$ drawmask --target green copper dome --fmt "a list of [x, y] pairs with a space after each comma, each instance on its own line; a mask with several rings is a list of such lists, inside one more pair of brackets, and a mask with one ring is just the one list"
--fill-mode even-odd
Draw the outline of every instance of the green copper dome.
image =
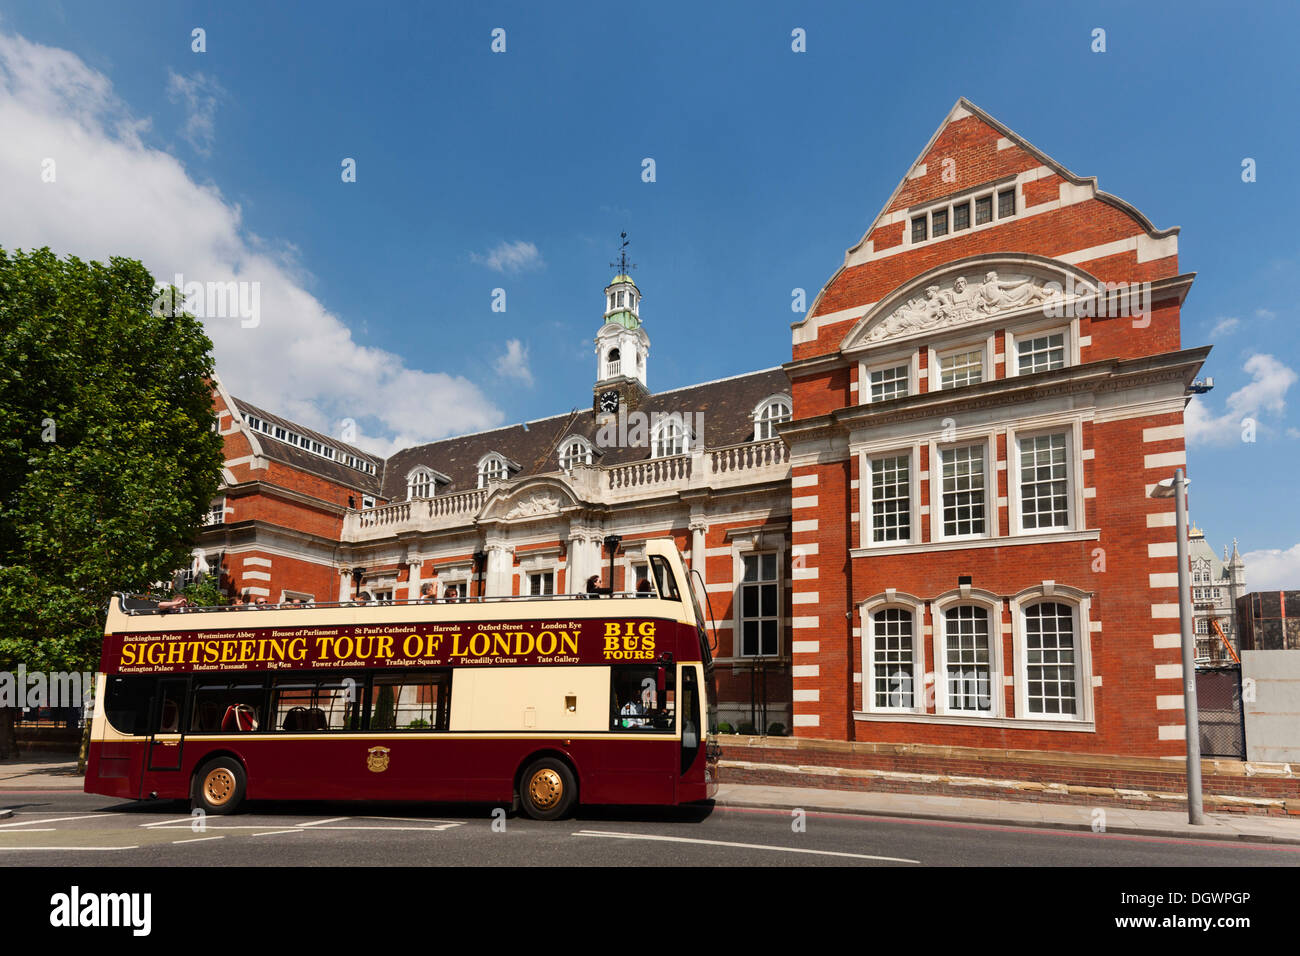
[[621, 275], [616, 275], [609, 285], [612, 285], [622, 282], [630, 283], [635, 288], [636, 284], [630, 276], [625, 274], [619, 274]]

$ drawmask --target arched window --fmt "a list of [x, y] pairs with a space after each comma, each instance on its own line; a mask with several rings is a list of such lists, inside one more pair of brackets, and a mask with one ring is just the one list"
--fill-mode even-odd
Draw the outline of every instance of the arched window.
[[417, 468], [408, 474], [408, 499], [424, 498], [431, 497], [435, 494], [435, 482], [432, 472], [426, 468]]
[[792, 406], [790, 400], [787, 396], [781, 395], [767, 398], [757, 406], [753, 414], [755, 425], [754, 437], [756, 441], [763, 441], [777, 437], [776, 425], [790, 420], [792, 416]]
[[605, 378], [611, 378], [621, 374], [621, 357], [619, 348], [612, 348], [607, 355]]
[[478, 488], [485, 488], [489, 482], [496, 480], [504, 480], [508, 473], [506, 461], [500, 454], [492, 453], [480, 460], [478, 468]]
[[674, 413], [667, 416], [656, 426], [652, 435], [651, 457], [667, 457], [687, 454], [689, 446], [689, 435], [680, 415]]
[[575, 437], [567, 440], [562, 444], [559, 459], [561, 470], [570, 471], [576, 464], [593, 464], [593, 453], [591, 445], [583, 439]]

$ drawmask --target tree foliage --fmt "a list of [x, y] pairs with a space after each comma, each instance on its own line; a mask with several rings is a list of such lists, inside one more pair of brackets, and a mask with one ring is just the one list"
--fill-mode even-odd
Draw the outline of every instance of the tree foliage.
[[221, 438], [213, 431], [211, 343], [198, 320], [186, 313], [155, 308], [154, 279], [138, 261], [114, 257], [107, 264], [59, 258], [48, 249], [8, 252], [0, 248], [0, 622], [0, 670], [24, 662], [31, 669], [80, 670], [97, 667], [106, 606], [113, 591], [140, 591], [189, 564], [192, 542], [218, 486], [223, 461]]

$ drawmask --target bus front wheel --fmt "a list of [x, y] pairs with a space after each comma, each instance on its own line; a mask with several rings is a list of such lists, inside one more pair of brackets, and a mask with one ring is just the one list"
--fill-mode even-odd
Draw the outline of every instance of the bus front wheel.
[[240, 763], [233, 758], [223, 757], [211, 761], [203, 766], [195, 776], [192, 809], [200, 809], [210, 814], [227, 814], [235, 812], [243, 801], [246, 785], [246, 775]]
[[523, 810], [529, 817], [539, 820], [553, 820], [562, 818], [571, 810], [576, 800], [577, 788], [573, 772], [565, 762], [555, 758], [548, 757], [536, 760], [527, 767], [520, 780], [520, 799]]

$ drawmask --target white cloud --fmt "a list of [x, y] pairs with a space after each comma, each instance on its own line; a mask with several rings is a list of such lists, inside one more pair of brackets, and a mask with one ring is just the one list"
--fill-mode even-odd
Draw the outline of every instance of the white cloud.
[[1216, 337], [1232, 333], [1240, 324], [1240, 319], [1233, 317], [1227, 317], [1219, 320], [1210, 332], [1211, 337]]
[[1265, 308], [1260, 308], [1255, 311], [1256, 317], [1268, 320], [1274, 319], [1276, 316], [1276, 312]]
[[495, 369], [499, 375], [505, 378], [517, 380], [531, 387], [534, 381], [528, 362], [529, 356], [527, 346], [517, 339], [509, 339], [506, 343], [506, 352], [497, 358], [494, 363]]
[[1300, 543], [1285, 550], [1277, 549], [1263, 549], [1242, 554], [1242, 558], [1245, 563], [1249, 591], [1300, 589]]
[[495, 271], [505, 273], [516, 273], [522, 271], [540, 269], [544, 264], [540, 253], [535, 244], [525, 241], [518, 240], [511, 242], [501, 242], [485, 255], [470, 253], [471, 261], [484, 265]]
[[1263, 413], [1279, 415], [1285, 410], [1285, 393], [1297, 380], [1297, 373], [1271, 355], [1257, 354], [1248, 358], [1243, 367], [1252, 377], [1252, 381], [1229, 395], [1226, 402], [1226, 412], [1216, 416], [1200, 396], [1193, 397], [1187, 407], [1185, 418], [1186, 437], [1189, 444], [1225, 444], [1241, 440], [1244, 419], [1251, 418], [1257, 422], [1257, 431], [1264, 432], [1264, 426], [1258, 420]]
[[[150, 122], [136, 118], [114, 93], [108, 79], [71, 53], [0, 33], [0, 206], [6, 248], [51, 247], [55, 252], [104, 261], [115, 254], [140, 259], [156, 278], [170, 282], [178, 272], [191, 282], [259, 282], [261, 322], [245, 329], [237, 318], [205, 318], [221, 377], [232, 393], [326, 433], [336, 433], [338, 422], [350, 417], [359, 423], [358, 445], [379, 453], [501, 423], [504, 416], [475, 384], [458, 375], [407, 368], [400, 355], [356, 342], [348, 325], [306, 290], [290, 241], [261, 239], [243, 227], [240, 209], [213, 186], [196, 184], [179, 160], [143, 141]], [[56, 181], [41, 182], [42, 161], [47, 157], [56, 160]]]
[[183, 136], [195, 151], [205, 156], [210, 154], [215, 135], [215, 115], [219, 99], [225, 96], [225, 91], [216, 80], [202, 73], [196, 73], [191, 77], [185, 77], [169, 70], [167, 93], [171, 102], [184, 104], [186, 111], [186, 121], [182, 131]]

